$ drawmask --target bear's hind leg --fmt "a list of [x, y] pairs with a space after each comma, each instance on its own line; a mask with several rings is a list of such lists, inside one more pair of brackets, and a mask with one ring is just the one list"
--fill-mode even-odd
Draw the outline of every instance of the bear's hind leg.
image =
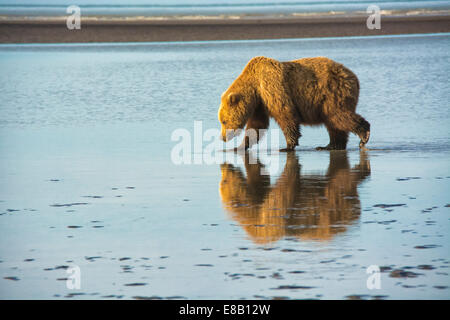
[[329, 134], [330, 141], [328, 145], [324, 147], [317, 147], [316, 150], [345, 150], [347, 145], [348, 137], [348, 132], [336, 129], [331, 125], [327, 125], [327, 130]]

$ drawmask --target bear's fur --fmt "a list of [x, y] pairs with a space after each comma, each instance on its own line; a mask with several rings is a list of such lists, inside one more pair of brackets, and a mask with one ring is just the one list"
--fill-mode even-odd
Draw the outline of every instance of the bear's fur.
[[307, 58], [286, 62], [281, 62], [267, 57], [256, 57], [250, 60], [240, 75], [222, 95], [219, 111], [219, 120], [222, 125], [222, 139], [227, 141], [233, 138], [238, 129], [243, 129], [246, 124], [246, 132], [254, 128], [258, 133], [254, 142], [249, 140], [247, 134], [242, 147], [248, 148], [260, 138], [258, 129], [267, 129], [269, 124], [269, 117], [273, 117], [276, 121], [285, 135], [287, 146], [285, 150], [293, 150], [298, 144], [298, 140], [301, 136], [300, 125], [326, 125], [330, 138], [330, 143], [325, 147], [318, 147], [318, 149], [345, 149], [347, 144], [349, 131], [356, 134], [361, 138], [360, 147], [364, 147], [370, 137], [370, 124], [361, 116], [355, 112], [359, 94], [359, 81], [355, 74], [343, 65], [325, 57]]
[[294, 153], [288, 153], [286, 163], [283, 172], [273, 185], [270, 181], [270, 176], [261, 174], [263, 166], [260, 162], [251, 159], [251, 154], [246, 153], [244, 158], [246, 177], [239, 168], [229, 164], [221, 164], [222, 177], [219, 190], [223, 204], [226, 210], [235, 221], [239, 223], [253, 241], [261, 244], [275, 241], [285, 236], [296, 237], [303, 239], [316, 239], [327, 240], [339, 233], [345, 231], [347, 226], [359, 219], [361, 208], [357, 187], [370, 176], [370, 162], [366, 152], [362, 151], [360, 155], [359, 164], [351, 168], [348, 160], [347, 153], [343, 152], [331, 152], [328, 169], [325, 175], [311, 174], [302, 174], [298, 156]]

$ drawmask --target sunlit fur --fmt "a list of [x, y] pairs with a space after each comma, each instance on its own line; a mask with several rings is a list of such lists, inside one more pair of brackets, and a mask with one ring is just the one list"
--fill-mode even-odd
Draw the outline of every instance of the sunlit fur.
[[370, 124], [361, 116], [355, 112], [359, 94], [359, 82], [355, 74], [343, 65], [324, 57], [306, 58], [283, 63], [267, 57], [256, 57], [250, 60], [240, 75], [222, 95], [218, 114], [222, 127], [222, 136], [225, 141], [230, 139], [235, 135], [225, 133], [227, 129], [260, 129], [266, 129], [269, 124], [269, 117], [273, 117], [281, 128], [285, 136], [288, 149], [294, 149], [300, 137], [300, 125], [325, 125], [329, 133], [330, 142], [326, 149], [346, 149], [349, 131], [357, 134], [361, 139], [361, 148], [368, 141], [370, 134]]
[[292, 153], [288, 154], [283, 173], [277, 180], [275, 184], [271, 185], [269, 176], [261, 174], [262, 164], [256, 161], [250, 161], [247, 153], [245, 161], [246, 178], [240, 169], [230, 164], [225, 164], [221, 166], [222, 179], [220, 183], [220, 193], [224, 207], [233, 219], [238, 222], [255, 243], [269, 243], [286, 236], [291, 236], [303, 239], [328, 240], [338, 233], [343, 231], [359, 217], [361, 209], [357, 188], [359, 184], [370, 175], [370, 163], [365, 152], [361, 152], [359, 164], [350, 169], [346, 151], [335, 151], [330, 153], [330, 160], [328, 168], [325, 174], [301, 174], [301, 166], [296, 155]]

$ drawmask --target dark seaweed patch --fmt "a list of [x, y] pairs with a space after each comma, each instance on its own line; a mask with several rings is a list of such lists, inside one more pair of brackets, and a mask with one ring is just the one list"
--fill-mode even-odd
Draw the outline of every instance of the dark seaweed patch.
[[118, 259], [120, 260], [118, 261], [122, 261], [128, 260], [132, 259], [129, 257], [123, 257]]
[[421, 270], [432, 270], [436, 268], [431, 265], [420, 265], [416, 267]]
[[100, 256], [90, 256], [92, 257], [85, 256], [85, 259], [91, 262], [93, 262], [98, 259], [103, 258]]
[[21, 280], [17, 277], [13, 276], [9, 276], [2, 278], [6, 280], [18, 281]]
[[148, 296], [150, 297], [144, 296], [134, 296], [131, 298], [138, 300], [162, 300], [165, 298], [158, 296]]
[[397, 270], [393, 270], [389, 275], [390, 277], [397, 278], [415, 278], [423, 274], [416, 273], [411, 271], [407, 271], [400, 269], [395, 269]]
[[372, 207], [385, 208], [397, 207], [406, 206], [406, 204], [377, 204]]
[[416, 246], [413, 248], [418, 249], [430, 249], [440, 247], [439, 245], [418, 245], [420, 246]]
[[81, 202], [77, 202], [75, 203], [59, 204], [55, 204], [49, 205], [52, 207], [69, 207], [81, 205], [87, 205], [90, 203]]
[[130, 283], [123, 285], [126, 286], [145, 286], [148, 284], [146, 283], [142, 283], [139, 282], [135, 283]]
[[398, 178], [395, 180], [399, 181], [403, 181], [414, 180], [421, 179], [421, 177], [406, 177], [402, 178]]
[[447, 289], [448, 287], [449, 286], [445, 286], [435, 285], [437, 286], [433, 286], [433, 288], [439, 289], [443, 290], [441, 289]]
[[270, 288], [273, 290], [293, 290], [300, 289], [304, 290], [316, 288], [311, 286], [307, 286], [289, 285], [282, 285], [275, 288]]

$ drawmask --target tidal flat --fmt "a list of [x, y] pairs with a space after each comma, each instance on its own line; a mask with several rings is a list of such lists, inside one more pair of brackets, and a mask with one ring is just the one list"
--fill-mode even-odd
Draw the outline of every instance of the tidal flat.
[[[450, 34], [275, 40], [100, 44], [0, 45], [0, 253], [0, 299], [450, 299], [450, 131], [450, 86]], [[235, 154], [213, 163], [174, 164], [171, 153], [177, 142], [170, 139], [174, 130], [182, 128], [194, 133], [194, 121], [202, 121], [203, 129], [218, 128], [217, 112], [221, 95], [241, 71], [249, 59], [260, 54], [283, 61], [323, 55], [345, 64], [360, 78], [361, 92], [357, 110], [372, 124], [368, 151], [358, 151], [358, 138], [352, 135], [346, 151], [316, 151], [314, 147], [328, 143], [326, 128], [303, 128], [300, 145], [293, 154], [275, 151]], [[368, 289], [368, 267], [376, 266], [380, 272], [380, 289]], [[68, 285], [74, 265], [80, 270], [80, 287], [71, 289]]]

